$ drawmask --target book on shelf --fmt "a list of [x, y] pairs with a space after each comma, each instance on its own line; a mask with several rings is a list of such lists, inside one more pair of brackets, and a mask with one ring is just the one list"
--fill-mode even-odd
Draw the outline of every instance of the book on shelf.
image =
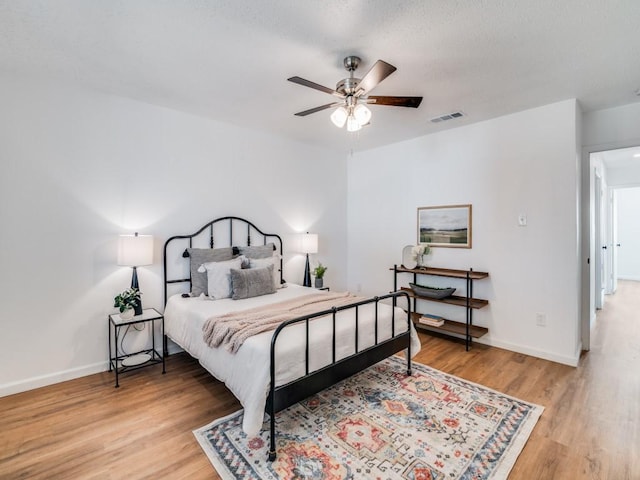
[[423, 314], [418, 320], [419, 323], [425, 325], [437, 327], [444, 325], [444, 319], [441, 317], [435, 315], [429, 314]]

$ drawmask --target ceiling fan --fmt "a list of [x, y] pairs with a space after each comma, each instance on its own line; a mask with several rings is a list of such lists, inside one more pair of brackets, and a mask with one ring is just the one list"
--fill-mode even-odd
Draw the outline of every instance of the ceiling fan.
[[349, 73], [349, 77], [341, 80], [337, 84], [335, 90], [296, 76], [287, 79], [288, 81], [324, 92], [339, 98], [338, 101], [296, 113], [295, 116], [304, 116], [327, 109], [337, 107], [331, 115], [331, 120], [338, 128], [342, 128], [346, 123], [347, 130], [351, 132], [358, 131], [363, 126], [369, 123], [371, 112], [366, 104], [417, 108], [422, 101], [422, 97], [395, 96], [372, 96], [367, 94], [397, 69], [385, 61], [379, 60], [372, 66], [362, 79], [354, 78], [354, 73], [362, 60], [356, 56], [347, 56], [344, 60], [344, 67]]

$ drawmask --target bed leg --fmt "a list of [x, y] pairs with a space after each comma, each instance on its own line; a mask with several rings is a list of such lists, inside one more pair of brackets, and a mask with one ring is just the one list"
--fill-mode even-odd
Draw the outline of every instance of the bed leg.
[[275, 409], [272, 405], [270, 417], [270, 447], [268, 455], [268, 460], [273, 462], [276, 458], [276, 444], [275, 421]]
[[274, 418], [275, 416], [272, 412], [270, 420], [270, 447], [268, 455], [268, 460], [272, 462], [276, 459], [276, 450], [275, 427], [275, 420]]
[[409, 348], [406, 353], [407, 355], [407, 375], [410, 376], [412, 375], [412, 370], [410, 352], [410, 348]]

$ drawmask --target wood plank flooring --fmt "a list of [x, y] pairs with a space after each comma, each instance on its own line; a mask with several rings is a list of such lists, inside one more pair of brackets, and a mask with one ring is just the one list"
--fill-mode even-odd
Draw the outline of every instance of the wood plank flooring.
[[[218, 477], [190, 431], [241, 408], [237, 401], [222, 384], [211, 377], [191, 358], [181, 353], [167, 359], [167, 375], [162, 375], [160, 365], [121, 376], [121, 388], [114, 390], [113, 375], [107, 372], [7, 397], [0, 398], [0, 479], [128, 479], [161, 478], [214, 479]], [[579, 368], [574, 368], [499, 349], [477, 345], [468, 353], [461, 344], [420, 333], [423, 347], [416, 360], [444, 371], [544, 406], [545, 410], [509, 477], [513, 480], [554, 479], [589, 479], [640, 480], [640, 313], [640, 282], [620, 282], [618, 292], [609, 298], [592, 334], [592, 351], [583, 355]]]

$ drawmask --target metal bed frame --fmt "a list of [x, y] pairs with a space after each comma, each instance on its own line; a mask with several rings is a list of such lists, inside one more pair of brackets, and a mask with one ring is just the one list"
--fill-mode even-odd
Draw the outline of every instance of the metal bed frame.
[[[358, 372], [363, 370], [400, 351], [407, 350], [407, 375], [411, 375], [411, 305], [408, 293], [400, 291], [329, 309], [283, 322], [275, 330], [271, 341], [270, 356], [270, 386], [265, 409], [270, 418], [270, 446], [268, 458], [272, 462], [276, 457], [276, 445], [275, 414], [280, 411]], [[282, 331], [290, 325], [304, 323], [306, 330], [305, 361], [305, 375], [289, 383], [275, 387], [276, 360], [275, 350], [278, 338]], [[208, 230], [209, 247], [214, 249], [214, 225], [223, 222], [228, 222], [229, 236], [229, 246], [242, 246], [234, 244], [233, 229], [234, 225], [239, 224], [247, 231], [245, 246], [251, 246], [252, 232], [261, 237], [263, 246], [273, 240], [282, 255], [282, 240], [280, 236], [263, 232], [251, 222], [242, 218], [229, 216], [216, 219], [208, 223], [193, 234], [173, 236], [166, 241], [164, 247], [164, 301], [166, 306], [168, 298], [168, 288], [169, 284], [191, 283], [191, 278], [169, 279], [167, 272], [167, 253], [169, 245], [175, 241], [188, 241], [188, 246], [192, 248], [194, 239]], [[332, 363], [318, 370], [309, 372], [309, 324], [314, 318], [332, 315]], [[407, 304], [407, 329], [396, 334], [395, 322], [396, 308], [392, 310], [392, 329], [391, 338], [379, 342], [378, 333], [378, 306], [380, 301], [390, 299], [394, 308], [399, 297], [405, 297]], [[336, 313], [350, 309], [355, 310], [355, 353], [336, 362]], [[360, 307], [375, 303], [374, 345], [363, 349], [358, 346], [359, 314]], [[163, 355], [167, 356], [167, 338], [165, 334]], [[281, 256], [280, 267], [280, 276], [283, 281]], [[188, 253], [186, 249], [181, 257], [188, 258]]]

